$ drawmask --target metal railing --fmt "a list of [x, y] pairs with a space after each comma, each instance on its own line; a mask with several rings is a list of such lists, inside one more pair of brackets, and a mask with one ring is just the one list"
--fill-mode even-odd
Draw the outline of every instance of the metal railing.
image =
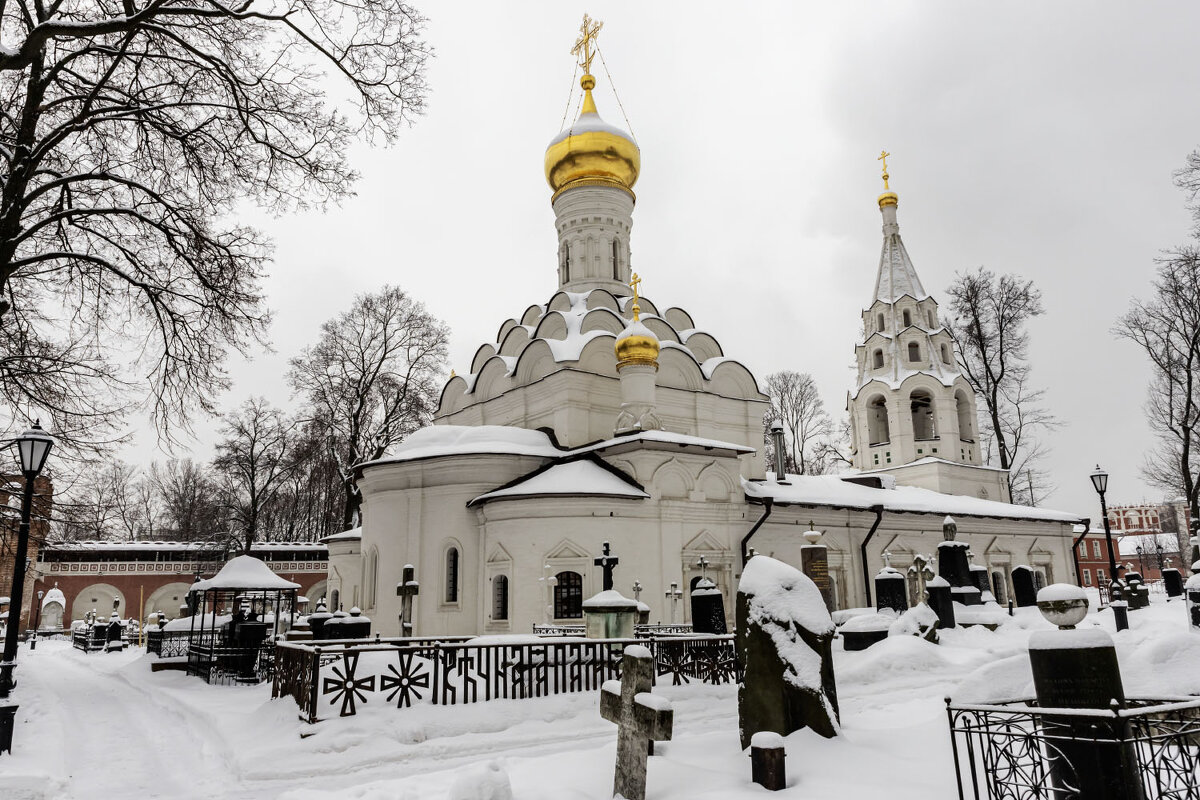
[[1200, 766], [1200, 698], [1176, 700], [1129, 700], [1125, 706], [1106, 709], [1043, 709], [1030, 700], [994, 705], [957, 705], [946, 699], [959, 799], [1044, 798], [1048, 800], [1087, 800], [1096, 796], [1098, 785], [1110, 797], [1136, 797], [1139, 783], [1144, 800], [1180, 800], [1200, 797], [1197, 771]]
[[649, 647], [656, 660], [656, 677], [669, 677], [674, 685], [696, 681], [715, 684], [737, 682], [741, 677], [734, 650], [733, 636], [669, 636], [631, 639], [599, 639], [582, 641], [553, 636], [537, 642], [488, 642], [471, 644], [468, 637], [324, 641], [317, 644], [277, 642], [272, 697], [292, 697], [299, 707], [302, 720], [316, 722], [327, 709], [335, 709], [338, 716], [356, 715], [363, 704], [374, 702], [406, 708], [419, 702], [450, 705], [598, 690], [605, 680], [620, 678], [622, 649], [631, 643]]
[[[647, 638], [654, 635], [677, 634], [689, 635], [694, 633], [692, 623], [674, 623], [670, 624], [657, 623], [653, 624], [639, 624], [635, 626], [635, 638]], [[531, 630], [535, 635], [552, 636], [585, 636], [585, 626], [581, 624], [548, 624], [534, 623]]]

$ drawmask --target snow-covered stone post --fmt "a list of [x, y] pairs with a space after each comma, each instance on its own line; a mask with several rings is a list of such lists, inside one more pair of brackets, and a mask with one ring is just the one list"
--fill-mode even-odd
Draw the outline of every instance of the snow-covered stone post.
[[743, 749], [750, 746], [754, 734], [769, 730], [785, 736], [807, 725], [824, 737], [837, 735], [838, 711], [832, 652], [834, 625], [817, 587], [796, 568], [762, 554], [748, 561], [740, 579], [737, 598], [737, 656], [744, 669], [744, 677], [738, 691], [740, 732]]
[[[1110, 710], [1125, 706], [1125, 697], [1115, 649], [1110, 635], [1098, 627], [1076, 629], [1076, 625], [1085, 618], [1089, 602], [1083, 588], [1068, 584], [1055, 584], [1041, 589], [1037, 596], [1037, 606], [1046, 619], [1060, 628], [1055, 631], [1037, 631], [1030, 637], [1029, 650], [1037, 702], [1041, 708]], [[1091, 800], [1141, 800], [1143, 794], [1134, 745], [1121, 741], [1124, 722], [1117, 717], [1046, 716], [1043, 720], [1044, 731], [1057, 752], [1048, 765], [1052, 784], [1066, 794]]]
[[402, 571], [402, 580], [396, 585], [396, 595], [401, 597], [400, 628], [401, 637], [413, 637], [413, 630], [412, 617], [415, 598], [419, 593], [419, 583], [415, 578], [415, 567], [411, 564], [405, 564]]
[[605, 681], [601, 690], [600, 710], [602, 718], [618, 725], [618, 741], [613, 793], [628, 800], [645, 800], [647, 759], [654, 740], [665, 741], [672, 739], [673, 711], [669, 701], [652, 693], [654, 659], [649, 649], [641, 645], [629, 645], [624, 648], [621, 679]]
[[776, 733], [768, 731], [755, 733], [751, 740], [752, 781], [771, 791], [786, 789], [786, 753], [783, 737]]

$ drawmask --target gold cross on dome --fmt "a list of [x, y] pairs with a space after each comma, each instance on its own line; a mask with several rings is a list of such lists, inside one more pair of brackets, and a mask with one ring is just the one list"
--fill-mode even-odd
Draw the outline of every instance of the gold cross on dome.
[[593, 44], [603, 26], [603, 22], [594, 21], [585, 13], [580, 30], [581, 36], [575, 43], [571, 53], [580, 58], [580, 65], [586, 73], [590, 74], [590, 66], [594, 57]]
[[882, 177], [884, 182], [884, 187], [886, 191], [888, 188], [889, 175], [887, 169], [886, 158], [892, 155], [885, 150], [881, 150], [881, 155], [876, 159], [882, 161], [883, 167]]
[[632, 308], [634, 321], [638, 321], [640, 313], [638, 287], [642, 281], [637, 273], [633, 273], [629, 285], [633, 291], [633, 301]]

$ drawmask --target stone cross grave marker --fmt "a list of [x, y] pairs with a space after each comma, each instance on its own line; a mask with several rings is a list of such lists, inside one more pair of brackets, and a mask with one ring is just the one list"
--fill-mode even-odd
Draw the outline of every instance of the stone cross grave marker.
[[405, 564], [402, 573], [402, 581], [396, 585], [396, 594], [402, 598], [402, 605], [400, 617], [401, 627], [401, 636], [407, 637], [413, 635], [412, 615], [414, 599], [419, 593], [419, 583], [415, 578], [415, 570], [412, 564]]
[[603, 555], [594, 559], [594, 565], [602, 568], [603, 572], [603, 590], [608, 591], [613, 589], [613, 571], [619, 562], [618, 558], [610, 555], [610, 543], [606, 540], [603, 544]]
[[641, 645], [629, 645], [624, 649], [621, 680], [606, 680], [602, 686], [600, 708], [602, 718], [618, 725], [618, 741], [613, 792], [627, 800], [645, 800], [648, 751], [654, 740], [665, 741], [672, 739], [673, 713], [669, 700], [651, 693], [654, 668], [654, 658], [649, 649]]
[[920, 553], [914, 556], [912, 565], [908, 569], [909, 574], [914, 575], [917, 583], [917, 592], [916, 603], [927, 602], [928, 598], [926, 587], [926, 582], [936, 577], [933, 571], [928, 565], [930, 561]]
[[677, 620], [677, 605], [683, 594], [677, 582], [671, 581], [669, 590], [665, 592], [665, 597], [671, 601], [671, 623], [675, 624]]

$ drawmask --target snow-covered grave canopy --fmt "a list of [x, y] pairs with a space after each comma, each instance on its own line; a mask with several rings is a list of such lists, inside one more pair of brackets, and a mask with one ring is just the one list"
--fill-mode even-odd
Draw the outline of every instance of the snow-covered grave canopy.
[[230, 560], [212, 578], [193, 583], [189, 592], [202, 592], [212, 590], [296, 590], [300, 588], [299, 584], [285, 579], [273, 572], [263, 561], [248, 555], [241, 555]]

